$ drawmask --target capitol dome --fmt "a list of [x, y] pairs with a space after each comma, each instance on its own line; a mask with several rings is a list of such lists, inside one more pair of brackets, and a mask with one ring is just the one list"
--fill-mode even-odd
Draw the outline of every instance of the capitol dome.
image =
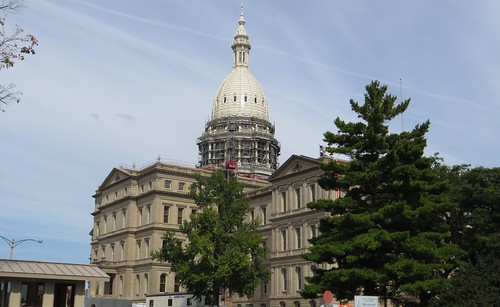
[[269, 110], [267, 100], [259, 83], [247, 67], [238, 66], [233, 68], [232, 72], [227, 76], [221, 85], [213, 102], [212, 115], [212, 119], [233, 116], [255, 117], [269, 121]]
[[213, 102], [212, 111], [212, 120], [226, 117], [235, 116], [254, 117], [269, 121], [269, 110], [268, 103], [262, 88], [257, 80], [250, 71], [248, 67], [249, 59], [249, 52], [251, 48], [248, 37], [244, 27], [245, 22], [242, 9], [241, 11], [238, 23], [239, 25], [237, 30], [231, 47], [234, 53], [233, 64], [233, 68], [229, 75], [225, 78], [218, 90], [217, 94]]
[[269, 120], [269, 109], [267, 100], [262, 88], [248, 68], [249, 54], [251, 47], [244, 25], [243, 6], [241, 6], [241, 11], [238, 22], [238, 27], [231, 46], [233, 53], [233, 63], [232, 70], [221, 84], [213, 101], [211, 117], [205, 126], [205, 130], [197, 140], [199, 151], [199, 167], [207, 169], [225, 169], [230, 170], [239, 176], [251, 177], [264, 179], [269, 177], [278, 167], [278, 157], [280, 153], [280, 144], [274, 135], [275, 127]]

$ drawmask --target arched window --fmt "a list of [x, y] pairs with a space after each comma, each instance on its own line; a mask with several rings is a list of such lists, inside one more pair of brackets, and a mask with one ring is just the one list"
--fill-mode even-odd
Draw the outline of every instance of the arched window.
[[144, 282], [143, 291], [144, 295], [147, 295], [149, 291], [148, 286], [149, 288], [148, 276], [147, 272], [145, 275], [144, 273]]
[[159, 291], [162, 292], [166, 292], [166, 279], [167, 275], [168, 274], [164, 273], [160, 275], [160, 287]]
[[300, 307], [300, 302], [299, 301], [295, 301], [294, 303], [294, 307]]
[[279, 303], [280, 307], [286, 307], [286, 305], [284, 301], [282, 301]]

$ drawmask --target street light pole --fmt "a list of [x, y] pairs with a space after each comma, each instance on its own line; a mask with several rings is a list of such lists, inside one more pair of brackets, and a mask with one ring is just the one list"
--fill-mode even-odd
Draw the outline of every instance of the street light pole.
[[43, 240], [30, 239], [26, 239], [18, 240], [17, 241], [13, 239], [11, 240], [3, 236], [0, 236], [10, 247], [10, 258], [8, 259], [12, 259], [13, 258], [13, 254], [14, 248], [24, 242], [29, 241], [33, 241], [39, 243], [43, 243]]

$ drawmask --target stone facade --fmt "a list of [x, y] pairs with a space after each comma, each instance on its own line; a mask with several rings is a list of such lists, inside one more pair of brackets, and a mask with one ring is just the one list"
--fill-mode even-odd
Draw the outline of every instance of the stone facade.
[[[154, 262], [149, 254], [162, 247], [162, 235], [169, 230], [175, 230], [198, 209], [187, 193], [196, 173], [210, 175], [208, 170], [158, 161], [140, 169], [121, 167], [113, 169], [95, 193], [94, 226], [92, 231], [91, 252], [92, 263], [97, 265], [111, 277], [110, 282], [91, 282], [89, 290], [91, 296], [131, 299], [143, 303], [147, 294], [167, 293], [183, 291], [167, 263]], [[245, 186], [245, 192], [252, 209], [247, 219], [261, 219], [261, 232], [269, 251], [267, 263], [272, 274], [270, 282], [257, 288], [252, 299], [232, 297], [232, 305], [280, 307], [301, 304], [305, 306], [319, 306], [320, 302], [303, 300], [298, 293], [305, 283], [304, 277], [311, 274], [311, 264], [303, 260], [300, 255], [310, 246], [307, 240], [318, 233], [318, 221], [327, 213], [308, 209], [305, 204], [316, 199], [333, 199], [339, 196], [335, 192], [322, 190], [316, 182], [322, 171], [319, 167], [321, 159], [293, 155], [268, 180], [240, 177]]]

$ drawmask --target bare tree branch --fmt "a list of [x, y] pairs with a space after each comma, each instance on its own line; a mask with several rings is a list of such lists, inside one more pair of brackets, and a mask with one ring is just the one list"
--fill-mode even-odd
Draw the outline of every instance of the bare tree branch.
[[[26, 5], [27, 0], [0, 0], [0, 11], [4, 17], [0, 17], [0, 70], [12, 68], [16, 61], [20, 61], [24, 60], [26, 54], [36, 54], [34, 49], [38, 44], [38, 40], [31, 34], [23, 35], [23, 29], [16, 25], [12, 31], [6, 31], [5, 27], [6, 21], [5, 17], [10, 13], [14, 14], [20, 12]], [[14, 91], [15, 85], [13, 84], [5, 85], [0, 83], [0, 100], [1, 104], [6, 105], [13, 102], [19, 103], [20, 99], [21, 91]], [[0, 107], [0, 111], [6, 111]]]
[[0, 11], [5, 15], [9, 13], [15, 13], [13, 14], [20, 12], [26, 5], [26, 0], [0, 0]]

